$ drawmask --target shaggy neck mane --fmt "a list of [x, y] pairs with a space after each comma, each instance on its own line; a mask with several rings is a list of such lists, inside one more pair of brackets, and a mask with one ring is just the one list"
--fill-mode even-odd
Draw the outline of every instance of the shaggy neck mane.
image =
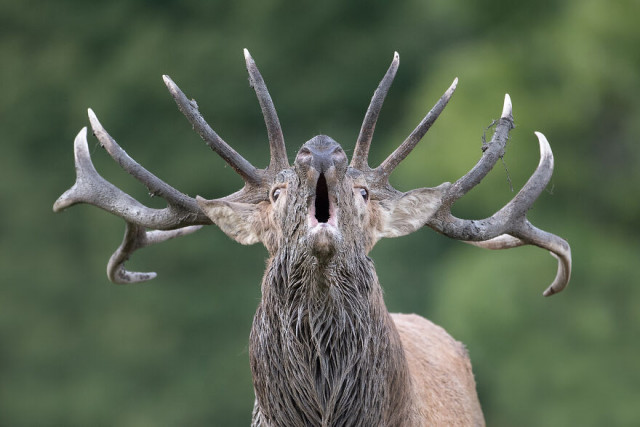
[[263, 297], [255, 317], [250, 339], [251, 366], [259, 411], [254, 416], [254, 425], [378, 425], [381, 420], [385, 420], [384, 425], [400, 425], [407, 415], [409, 382], [406, 362], [397, 332], [382, 300], [382, 292], [370, 260], [366, 257], [335, 257], [332, 263], [320, 266], [315, 258], [290, 256], [286, 251], [271, 259], [263, 281]]

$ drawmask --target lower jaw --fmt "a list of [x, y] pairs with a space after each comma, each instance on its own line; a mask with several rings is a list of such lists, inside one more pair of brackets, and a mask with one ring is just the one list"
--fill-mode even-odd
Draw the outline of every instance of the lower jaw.
[[326, 261], [335, 255], [337, 241], [339, 237], [336, 229], [328, 225], [320, 224], [310, 230], [310, 245], [312, 254], [321, 261]]

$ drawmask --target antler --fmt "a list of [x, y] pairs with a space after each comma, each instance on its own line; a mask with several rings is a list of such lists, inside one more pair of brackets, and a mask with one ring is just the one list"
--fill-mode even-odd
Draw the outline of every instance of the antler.
[[375, 128], [384, 100], [395, 77], [399, 64], [399, 56], [398, 52], [394, 52], [394, 58], [387, 72], [375, 92], [371, 100], [370, 105], [365, 116], [356, 144], [353, 157], [351, 162], [351, 166], [360, 170], [368, 169], [368, 156], [371, 142]]
[[[156, 273], [129, 272], [123, 265], [135, 250], [196, 231], [203, 225], [213, 224], [201, 209], [196, 200], [175, 189], [147, 170], [130, 157], [103, 128], [93, 111], [89, 108], [89, 118], [94, 134], [109, 154], [122, 168], [147, 187], [151, 195], [163, 198], [169, 205], [163, 209], [153, 209], [144, 205], [100, 176], [92, 163], [88, 148], [86, 127], [79, 132], [74, 143], [76, 183], [55, 202], [53, 210], [58, 212], [78, 203], [92, 204], [124, 219], [126, 223], [125, 235], [122, 243], [109, 260], [107, 274], [112, 282], [121, 284], [142, 282], [156, 278]], [[163, 79], [179, 108], [210, 148], [220, 155], [245, 181], [245, 186], [239, 191], [223, 198], [227, 200], [254, 203], [268, 199], [267, 184], [272, 176], [282, 168], [288, 166], [283, 136], [275, 109], [265, 84], [252, 58], [245, 48], [245, 57], [251, 81], [264, 114], [271, 148], [271, 161], [268, 168], [257, 169], [230, 146], [210, 127], [201, 115], [195, 101], [190, 101], [172, 80], [166, 74]]]
[[553, 172], [554, 162], [552, 151], [546, 138], [541, 132], [535, 132], [540, 144], [540, 163], [527, 182], [511, 201], [490, 217], [479, 220], [466, 220], [455, 217], [451, 212], [452, 204], [478, 184], [504, 154], [505, 147], [509, 132], [513, 127], [512, 106], [508, 93], [505, 97], [503, 112], [492, 138], [479, 161], [474, 168], [448, 188], [443, 197], [441, 206], [427, 223], [433, 229], [451, 238], [466, 241], [477, 246], [492, 249], [506, 249], [527, 244], [547, 249], [558, 259], [558, 271], [553, 283], [544, 291], [543, 296], [549, 296], [561, 291], [569, 282], [571, 271], [571, 253], [569, 244], [563, 239], [533, 226], [526, 218], [526, 214], [550, 181]]
[[[465, 175], [453, 184], [446, 183], [438, 187], [441, 197], [436, 204], [440, 206], [424, 224], [449, 237], [489, 249], [505, 249], [525, 245], [534, 245], [549, 250], [558, 260], [558, 271], [555, 279], [542, 295], [549, 296], [561, 291], [569, 282], [571, 271], [571, 253], [569, 244], [559, 237], [535, 227], [526, 219], [526, 213], [547, 185], [553, 172], [553, 155], [547, 139], [541, 133], [535, 132], [539, 140], [541, 156], [539, 165], [528, 181], [513, 199], [491, 217], [479, 220], [466, 220], [455, 217], [451, 212], [452, 205], [482, 180], [504, 154], [509, 132], [513, 127], [512, 104], [507, 93], [501, 117], [490, 142], [483, 147], [483, 154], [479, 162]], [[457, 85], [457, 78], [416, 128], [395, 151], [375, 169], [369, 168], [366, 158], [378, 115], [387, 92], [396, 73], [399, 58], [396, 52], [392, 63], [374, 95], [364, 121], [351, 165], [363, 171], [378, 192], [398, 192], [389, 185], [388, 178], [391, 172], [407, 157], [438, 117], [450, 99]]]
[[269, 168], [278, 171], [289, 167], [283, 135], [278, 117], [273, 103], [264, 81], [255, 63], [248, 50], [244, 48], [244, 54], [248, 72], [250, 77], [250, 84], [255, 90], [264, 117], [269, 139], [271, 158]]

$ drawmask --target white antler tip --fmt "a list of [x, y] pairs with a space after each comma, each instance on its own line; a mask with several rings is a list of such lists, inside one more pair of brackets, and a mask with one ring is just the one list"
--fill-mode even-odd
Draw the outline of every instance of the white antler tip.
[[458, 78], [456, 77], [450, 86], [445, 93], [442, 98], [446, 99], [448, 101], [453, 94], [457, 87], [458, 82]]
[[88, 152], [87, 132], [87, 128], [85, 125], [79, 132], [76, 137], [74, 141], [74, 152], [84, 151]]
[[76, 160], [76, 164], [80, 160], [79, 157], [84, 158], [89, 156], [88, 144], [87, 139], [87, 128], [85, 125], [79, 132], [76, 137], [74, 141], [74, 153]]
[[88, 146], [87, 135], [87, 128], [85, 125], [79, 132], [76, 137], [74, 141], [74, 154], [76, 163], [82, 163], [86, 159], [90, 158]]
[[243, 49], [245, 60], [248, 61], [252, 59], [251, 55], [248, 50], [248, 49], [245, 48]]
[[549, 143], [546, 137], [540, 132], [535, 131], [537, 132], [534, 132], [538, 139], [539, 140], [540, 150], [541, 161], [543, 160], [541, 159], [549, 158], [553, 159], [553, 156], [551, 148]]
[[179, 89], [173, 80], [167, 75], [163, 75], [162, 77], [165, 84], [170, 93], [174, 96], [180, 91]]
[[95, 133], [96, 129], [97, 130], [102, 128], [102, 126], [93, 110], [90, 108], [88, 108], [88, 116], [92, 127]]
[[510, 118], [512, 115], [512, 104], [511, 99], [508, 93], [505, 96], [503, 109], [501, 117], [504, 118]]
[[395, 62], [399, 62], [399, 53], [396, 51], [394, 51], [394, 56], [393, 61]]

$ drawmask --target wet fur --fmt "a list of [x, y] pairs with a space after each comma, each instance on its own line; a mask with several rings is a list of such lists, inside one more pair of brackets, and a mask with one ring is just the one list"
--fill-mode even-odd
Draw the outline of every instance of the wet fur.
[[254, 419], [254, 425], [301, 426], [307, 425], [328, 426], [353, 426], [400, 425], [407, 419], [409, 408], [409, 384], [408, 367], [397, 332], [382, 302], [382, 296], [369, 259], [363, 259], [364, 265], [337, 264], [321, 270], [315, 261], [296, 258], [296, 254], [287, 253], [272, 262], [265, 278], [269, 283], [255, 317], [250, 339], [250, 356], [258, 407]]

